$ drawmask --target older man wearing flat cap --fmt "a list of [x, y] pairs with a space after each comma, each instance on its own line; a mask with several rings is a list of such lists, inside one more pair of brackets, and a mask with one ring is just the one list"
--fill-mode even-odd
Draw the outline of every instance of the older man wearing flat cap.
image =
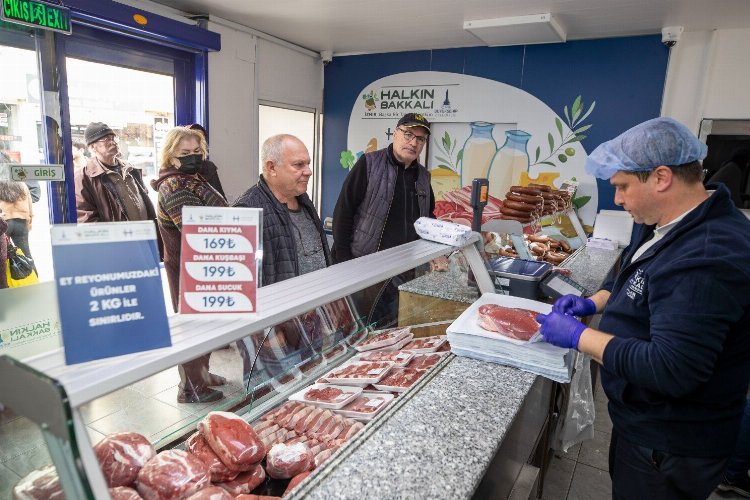
[[142, 177], [141, 171], [120, 159], [118, 139], [114, 131], [103, 122], [92, 122], [87, 127], [84, 134], [86, 144], [92, 154], [86, 165], [75, 172], [75, 186], [77, 217], [78, 223], [93, 222], [107, 222], [149, 220], [156, 220], [154, 207], [148, 196]]
[[[614, 499], [705, 499], [722, 479], [722, 472], [734, 450], [750, 380], [750, 221], [735, 207], [724, 184], [704, 186], [701, 161], [706, 155], [706, 147], [683, 125], [669, 118], [657, 118], [643, 123], [598, 146], [586, 161], [587, 172], [615, 186], [615, 201], [645, 227], [623, 259], [619, 274], [591, 297], [564, 296], [556, 301], [550, 314], [537, 316], [545, 341], [559, 346], [578, 349], [601, 364], [601, 383], [609, 399], [608, 407], [612, 422], [609, 469]], [[602, 312], [598, 329], [588, 328], [575, 318]]]
[[[392, 143], [386, 148], [361, 155], [345, 179], [334, 211], [333, 222], [333, 259], [338, 263], [417, 240], [414, 222], [420, 217], [434, 217], [435, 198], [430, 182], [430, 172], [417, 161], [430, 135], [430, 123], [422, 114], [407, 113], [397, 123]], [[360, 304], [360, 308], [371, 306]]]

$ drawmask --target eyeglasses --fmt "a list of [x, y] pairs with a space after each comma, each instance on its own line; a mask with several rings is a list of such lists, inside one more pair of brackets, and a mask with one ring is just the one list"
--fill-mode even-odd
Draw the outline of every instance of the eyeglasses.
[[108, 135], [94, 142], [96, 143], [100, 143], [104, 144], [109, 143], [119, 143], [119, 139], [117, 136], [113, 135]]
[[420, 136], [416, 135], [409, 131], [399, 128], [397, 130], [401, 131], [407, 143], [415, 139], [418, 145], [423, 145], [427, 142], [428, 136]]

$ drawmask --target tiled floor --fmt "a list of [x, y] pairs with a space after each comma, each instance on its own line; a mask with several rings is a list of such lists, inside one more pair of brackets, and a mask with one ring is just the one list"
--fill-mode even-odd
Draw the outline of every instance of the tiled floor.
[[[607, 411], [607, 399], [600, 385], [595, 389], [595, 415], [594, 438], [570, 448], [566, 453], [556, 452], [553, 456], [545, 481], [543, 491], [543, 500], [605, 500], [611, 498], [611, 482], [608, 471], [608, 453], [612, 424]], [[707, 500], [743, 499], [738, 495], [715, 491]]]

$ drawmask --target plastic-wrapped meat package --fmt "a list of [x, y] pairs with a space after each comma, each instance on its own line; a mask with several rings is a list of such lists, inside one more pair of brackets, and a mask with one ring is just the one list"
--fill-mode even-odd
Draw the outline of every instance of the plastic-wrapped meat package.
[[140, 434], [132, 432], [110, 434], [94, 446], [94, 451], [106, 482], [110, 488], [121, 486], [131, 486], [137, 478], [138, 473], [145, 463], [156, 455], [155, 449], [147, 438]]
[[239, 474], [237, 477], [230, 481], [217, 483], [217, 485], [233, 495], [239, 495], [245, 493], [249, 493], [252, 491], [265, 481], [266, 477], [266, 472], [260, 464], [256, 464], [251, 470]]
[[210, 486], [210, 487], [203, 489], [187, 498], [186, 500], [234, 500], [235, 497], [223, 489], [217, 486]]
[[13, 489], [13, 500], [64, 500], [65, 497], [54, 465], [50, 464], [40, 469], [34, 470], [20, 480]]
[[266, 456], [266, 471], [269, 476], [276, 479], [288, 479], [294, 476], [310, 469], [312, 465], [313, 456], [309, 447], [304, 443], [299, 442], [294, 444], [288, 445], [282, 443], [273, 445]]
[[297, 475], [292, 478], [282, 496], [285, 497], [290, 494], [293, 489], [308, 477], [312, 473], [309, 471]]
[[226, 412], [210, 412], [198, 425], [198, 429], [211, 448], [223, 463], [232, 470], [245, 471], [252, 469], [254, 465], [262, 460], [266, 452], [265, 446], [253, 428], [242, 418], [232, 413]]
[[145, 464], [137, 476], [137, 490], [145, 500], [182, 500], [199, 491], [209, 485], [209, 475], [208, 466], [192, 454], [181, 450], [168, 450], [159, 453]]
[[142, 500], [142, 498], [132, 487], [118, 486], [120, 487], [109, 488], [109, 493], [112, 500]]
[[234, 498], [237, 500], [281, 500], [281, 497], [275, 496], [258, 495], [252, 494], [242, 494]]
[[220, 482], [232, 480], [239, 474], [239, 471], [234, 471], [228, 468], [219, 458], [211, 448], [200, 433], [196, 432], [188, 438], [186, 445], [189, 452], [193, 454], [209, 467], [210, 482]]

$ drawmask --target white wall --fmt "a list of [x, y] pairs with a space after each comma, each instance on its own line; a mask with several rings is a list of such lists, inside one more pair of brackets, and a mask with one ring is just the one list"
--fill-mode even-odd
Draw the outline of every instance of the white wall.
[[750, 47], [750, 29], [734, 29], [706, 31], [685, 32], [677, 45], [671, 49], [670, 58], [662, 108], [662, 115], [672, 117], [685, 124], [698, 135], [701, 119], [750, 119], [750, 59], [747, 52]]

